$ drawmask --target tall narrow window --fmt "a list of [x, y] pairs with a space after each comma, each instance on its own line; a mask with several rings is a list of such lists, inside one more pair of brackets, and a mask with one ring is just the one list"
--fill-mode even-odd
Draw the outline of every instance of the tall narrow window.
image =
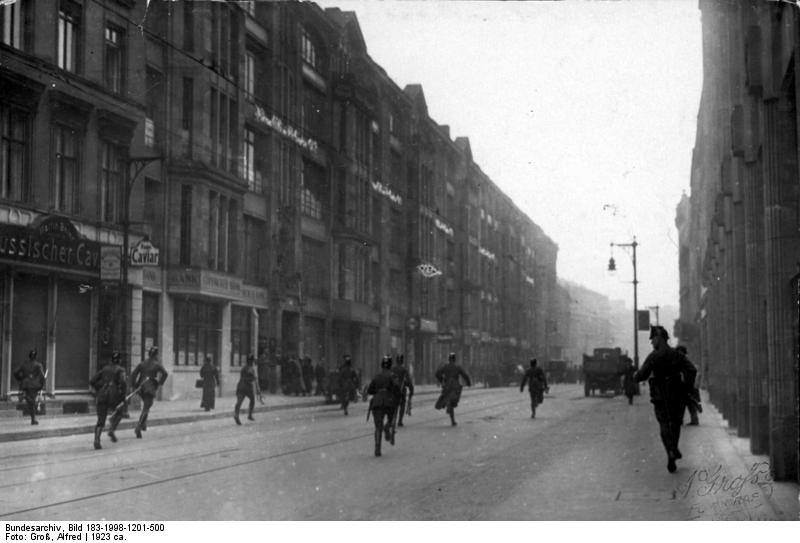
[[71, 72], [78, 72], [78, 67], [79, 44], [80, 36], [81, 10], [80, 4], [70, 0], [60, 0], [58, 25], [57, 60], [58, 67]]
[[244, 86], [247, 98], [252, 99], [255, 93], [255, 82], [256, 60], [255, 56], [251, 51], [247, 51], [245, 55], [245, 71], [244, 76], [245, 84]]
[[251, 128], [246, 128], [244, 133], [243, 156], [243, 162], [244, 176], [247, 181], [249, 191], [261, 193], [260, 179], [256, 180], [255, 159], [255, 133]]
[[76, 211], [76, 202], [78, 178], [78, 157], [80, 149], [80, 137], [76, 131], [63, 125], [55, 125], [55, 153], [53, 203], [56, 210], [71, 214]]
[[102, 219], [107, 222], [116, 222], [121, 218], [122, 212], [122, 196], [123, 192], [122, 181], [121, 151], [113, 143], [107, 142], [102, 142], [101, 171]]
[[24, 200], [28, 197], [26, 193], [29, 187], [28, 171], [29, 145], [28, 113], [0, 103], [0, 136], [2, 140], [0, 144], [0, 197], [10, 200]]
[[185, 139], [184, 156], [191, 158], [193, 149], [193, 111], [194, 107], [193, 86], [193, 78], [183, 77], [182, 102], [182, 114], [181, 123], [182, 129], [186, 132], [182, 135]]
[[110, 25], [105, 28], [105, 85], [110, 91], [118, 94], [123, 92], [124, 78], [124, 32], [118, 28]]
[[192, 211], [192, 189], [191, 185], [182, 185], [181, 190], [181, 205], [180, 228], [180, 253], [179, 257], [181, 265], [187, 266], [191, 266], [192, 223], [191, 225]]
[[24, 15], [24, 10], [28, 0], [17, 0], [16, 2], [5, 5], [0, 5], [0, 42], [18, 49], [23, 49]]
[[242, 366], [246, 362], [247, 356], [251, 351], [251, 312], [249, 308], [237, 306], [232, 306], [231, 315], [231, 366]]
[[214, 166], [218, 163], [217, 159], [218, 147], [218, 94], [216, 90], [212, 88], [210, 92], [210, 121], [209, 125], [211, 144], [211, 162]]
[[216, 269], [218, 240], [219, 208], [219, 194], [210, 190], [208, 203], [209, 209], [208, 231], [207, 235], [208, 239], [208, 256], [207, 261], [209, 269]]
[[223, 270], [227, 262], [227, 244], [226, 242], [228, 238], [228, 202], [227, 198], [220, 196], [219, 201], [217, 243], [217, 269]]
[[183, 2], [183, 48], [190, 52], [190, 53], [194, 51], [194, 7], [188, 2]]
[[308, 33], [304, 31], [301, 37], [301, 53], [304, 61], [313, 68], [317, 69], [317, 55], [315, 46]]
[[239, 174], [238, 170], [239, 162], [237, 155], [239, 138], [238, 107], [237, 102], [231, 97], [228, 102], [229, 109], [228, 124], [227, 128], [228, 132], [227, 142], [228, 146], [227, 152], [228, 160], [228, 170], [235, 175]]
[[238, 264], [239, 260], [238, 239], [237, 235], [238, 231], [238, 208], [236, 200], [231, 199], [228, 201], [227, 220], [226, 261], [225, 271], [233, 274], [238, 273], [239, 269]]

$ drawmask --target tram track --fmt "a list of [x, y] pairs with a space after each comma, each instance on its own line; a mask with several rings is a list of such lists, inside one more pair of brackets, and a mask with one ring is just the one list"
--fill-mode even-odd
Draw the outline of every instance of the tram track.
[[[229, 470], [235, 469], [268, 461], [335, 446], [374, 436], [371, 426], [369, 431], [359, 432], [342, 438], [329, 440], [319, 443], [272, 453], [221, 465], [162, 478], [155, 480], [120, 487], [76, 497], [6, 512], [0, 512], [0, 518], [7, 518], [12, 516], [35, 512], [119, 494], [158, 486]], [[510, 405], [519, 405], [520, 401], [516, 399], [498, 402], [467, 409], [460, 410], [458, 414], [462, 417], [484, 412]], [[119, 471], [120, 467], [106, 469], [61, 475], [59, 479], [81, 476], [95, 476]], [[432, 414], [425, 416], [423, 420], [416, 419], [413, 425], [404, 427], [410, 430], [420, 422], [424, 424], [443, 418], [439, 415]], [[227, 452], [240, 452], [245, 450], [239, 447], [231, 450], [226, 449], [204, 453], [197, 453], [202, 457], [209, 457]], [[177, 462], [182, 458], [178, 455], [171, 462]], [[162, 459], [155, 459], [152, 463], [162, 462]], [[185, 460], [193, 455], [182, 455]], [[54, 477], [39, 482], [45, 483]], [[132, 465], [124, 468], [138, 468]], [[281, 422], [286, 422], [285, 417]]]

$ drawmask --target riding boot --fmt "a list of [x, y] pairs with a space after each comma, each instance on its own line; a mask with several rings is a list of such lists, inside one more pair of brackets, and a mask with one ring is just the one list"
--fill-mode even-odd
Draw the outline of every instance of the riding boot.
[[98, 450], [102, 448], [100, 440], [102, 432], [103, 427], [95, 427], [94, 434], [94, 447], [97, 451]]
[[236, 405], [235, 408], [234, 415], [234, 419], [237, 425], [241, 425], [242, 424], [239, 418], [239, 411], [240, 409], [238, 405]]
[[115, 443], [118, 441], [115, 432], [116, 428], [120, 421], [120, 417], [119, 414], [115, 414], [115, 415], [111, 417], [110, 423], [110, 427], [108, 432], [108, 436], [111, 442]]
[[382, 456], [381, 455], [381, 449], [382, 429], [376, 428], [374, 436], [375, 440], [375, 446], [374, 455], [378, 457]]
[[142, 431], [143, 419], [145, 415], [144, 411], [140, 416], [140, 417], [134, 430], [135, 430], [135, 434], [137, 438], [141, 439], [142, 437]]
[[448, 407], [448, 409], [447, 411], [450, 417], [451, 421], [451, 426], [457, 426], [454, 415], [454, 410], [452, 407]]

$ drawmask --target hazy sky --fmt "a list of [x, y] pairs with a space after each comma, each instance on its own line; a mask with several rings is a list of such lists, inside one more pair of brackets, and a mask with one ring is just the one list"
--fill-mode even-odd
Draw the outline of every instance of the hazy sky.
[[666, 0], [527, 2], [320, 0], [317, 5], [356, 12], [369, 54], [401, 88], [410, 83], [422, 84], [430, 115], [437, 123], [451, 125], [451, 137], [468, 136], [475, 161], [559, 246], [557, 275], [632, 305], [632, 266], [629, 254], [619, 247], [614, 250], [618, 271], [615, 278], [606, 274], [611, 242], [629, 243], [636, 235], [640, 306], [678, 304], [678, 259], [675, 209], [683, 190], [689, 191], [690, 166], [702, 80], [700, 13], [697, 0]]

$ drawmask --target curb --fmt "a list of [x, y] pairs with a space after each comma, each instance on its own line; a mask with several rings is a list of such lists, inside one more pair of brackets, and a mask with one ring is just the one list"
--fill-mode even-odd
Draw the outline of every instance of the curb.
[[[54, 437], [62, 437], [73, 435], [94, 433], [95, 424], [79, 424], [60, 428], [0, 433], [0, 443], [20, 441]], [[208, 414], [203, 413], [176, 415], [172, 416], [168, 415], [146, 421], [149, 427], [162, 426], [215, 419], [232, 418], [232, 409]], [[321, 400], [297, 403], [289, 403], [270, 406], [258, 406], [254, 407], [254, 413], [261, 413], [279, 410], [313, 407], [338, 406], [338, 402], [328, 403], [323, 399]], [[122, 419], [116, 430], [129, 430], [135, 427], [136, 421], [128, 419]], [[416, 392], [414, 396], [434, 394], [439, 394], [439, 389]]]

